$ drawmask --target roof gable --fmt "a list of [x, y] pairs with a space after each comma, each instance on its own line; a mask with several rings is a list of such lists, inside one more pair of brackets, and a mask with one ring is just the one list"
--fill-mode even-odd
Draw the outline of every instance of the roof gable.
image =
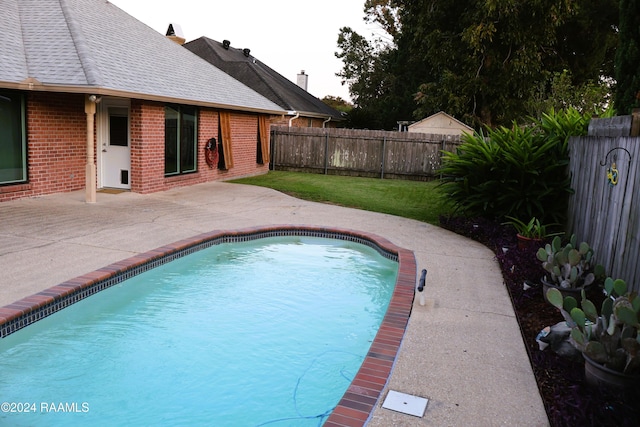
[[298, 112], [302, 115], [313, 117], [325, 118], [330, 117], [334, 120], [343, 120], [341, 113], [329, 106], [251, 55], [249, 50], [231, 47], [227, 41], [223, 43], [204, 37], [185, 43], [184, 47], [253, 89], [286, 110]]
[[43, 83], [42, 90], [92, 92], [140, 98], [216, 106], [222, 108], [282, 113], [282, 108], [144, 24], [107, 1], [101, 0], [2, 0], [0, 10], [7, 20], [4, 24], [11, 30], [10, 43], [1, 43], [0, 49], [0, 87], [18, 87], [26, 81]]
[[440, 128], [459, 129], [471, 133], [473, 132], [473, 128], [458, 120], [452, 116], [444, 112], [440, 111], [417, 122], [409, 125], [409, 130], [421, 129], [431, 127]]

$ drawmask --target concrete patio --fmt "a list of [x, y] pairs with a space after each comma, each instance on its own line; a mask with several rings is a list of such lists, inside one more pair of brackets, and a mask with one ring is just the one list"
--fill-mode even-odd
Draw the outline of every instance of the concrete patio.
[[383, 396], [390, 390], [428, 398], [429, 402], [424, 417], [419, 418], [382, 408], [379, 402], [367, 426], [545, 426], [549, 424], [507, 291], [492, 252], [482, 245], [435, 226], [403, 218], [299, 200], [268, 189], [221, 182], [213, 182], [147, 195], [125, 192], [117, 194], [98, 193], [96, 204], [84, 204], [84, 192], [76, 192], [0, 203], [0, 307], [59, 283], [136, 254], [204, 232], [276, 224], [326, 225], [375, 233], [415, 253], [419, 272], [425, 267], [428, 271], [425, 293], [426, 303], [423, 307], [416, 298], [399, 356]]

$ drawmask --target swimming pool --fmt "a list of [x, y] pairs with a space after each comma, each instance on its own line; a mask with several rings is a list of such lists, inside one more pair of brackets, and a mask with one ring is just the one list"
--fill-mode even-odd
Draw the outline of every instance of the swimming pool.
[[[50, 310], [64, 305], [66, 300], [75, 300], [92, 293], [94, 288], [110, 288], [115, 285], [121, 286], [123, 279], [155, 267], [164, 268], [163, 264], [168, 260], [201, 250], [206, 247], [227, 242], [247, 241], [265, 237], [288, 235], [320, 237], [360, 243], [374, 249], [388, 259], [398, 259], [399, 271], [392, 299], [380, 329], [360, 369], [326, 425], [346, 421], [352, 426], [354, 420], [364, 422], [373, 408], [390, 372], [409, 314], [415, 280], [415, 263], [412, 253], [393, 246], [388, 242], [370, 235], [346, 231], [311, 228], [297, 228], [277, 227], [272, 229], [247, 230], [229, 233], [211, 233], [171, 245], [105, 268], [0, 309], [0, 331], [4, 336], [45, 314]], [[236, 305], [255, 305], [267, 290], [260, 288], [261, 273], [257, 273], [249, 283], [240, 301], [234, 298]], [[330, 359], [341, 351], [337, 348], [320, 347], [314, 350], [314, 357], [304, 362], [306, 368], [313, 369], [316, 363], [333, 363]], [[351, 378], [361, 361], [354, 357], [356, 364], [351, 374], [344, 372], [344, 377]], [[8, 319], [8, 311], [19, 309], [21, 314]], [[260, 397], [248, 395], [247, 400], [249, 407]], [[335, 300], [324, 305], [334, 305], [338, 312], [343, 311]], [[196, 297], [192, 304], [198, 307], [204, 306]], [[81, 412], [83, 402], [78, 400], [76, 411]], [[65, 310], [65, 315], [72, 316], [72, 310]], [[30, 303], [30, 309], [19, 308]], [[301, 375], [297, 374], [297, 379], [300, 384]], [[298, 327], [314, 320], [307, 320]], [[107, 289], [106, 294], [116, 289]], [[138, 369], [145, 369], [143, 364]], [[58, 296], [51, 297], [52, 292]], [[47, 302], [43, 299], [52, 299]]]

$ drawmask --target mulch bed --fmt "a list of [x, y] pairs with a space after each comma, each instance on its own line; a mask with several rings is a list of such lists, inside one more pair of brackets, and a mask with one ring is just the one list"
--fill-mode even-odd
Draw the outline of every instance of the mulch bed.
[[[541, 351], [535, 338], [544, 327], [553, 325], [563, 320], [558, 311], [543, 299], [541, 286], [537, 285], [545, 273], [535, 256], [538, 246], [519, 250], [513, 229], [485, 219], [451, 218], [440, 218], [442, 227], [480, 242], [493, 250], [501, 267], [505, 283], [509, 291], [522, 334], [523, 338], [551, 426], [598, 426], [635, 427], [640, 426], [640, 393], [631, 394], [591, 387], [584, 382], [584, 361], [573, 361], [558, 355], [549, 349]], [[598, 305], [597, 300], [602, 299], [601, 292], [595, 287], [588, 297]], [[527, 280], [535, 285], [530, 290], [524, 290], [523, 284]]]

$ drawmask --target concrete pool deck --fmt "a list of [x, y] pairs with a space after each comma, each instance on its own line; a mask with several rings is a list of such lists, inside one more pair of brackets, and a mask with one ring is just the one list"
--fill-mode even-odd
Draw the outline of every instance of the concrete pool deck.
[[[428, 269], [425, 292], [426, 303], [423, 307], [416, 298], [396, 364], [368, 426], [547, 426], [548, 421], [527, 356], [518, 325], [498, 266], [491, 251], [478, 243], [431, 225], [403, 218], [299, 200], [268, 189], [220, 182], [214, 182], [146, 195], [125, 192], [117, 194], [98, 193], [97, 204], [84, 204], [84, 191], [0, 203], [0, 307], [69, 279], [143, 252], [205, 232], [277, 224], [329, 226], [374, 233], [415, 254], [418, 271]], [[425, 416], [419, 418], [382, 408], [383, 400], [389, 390], [429, 398]]]

